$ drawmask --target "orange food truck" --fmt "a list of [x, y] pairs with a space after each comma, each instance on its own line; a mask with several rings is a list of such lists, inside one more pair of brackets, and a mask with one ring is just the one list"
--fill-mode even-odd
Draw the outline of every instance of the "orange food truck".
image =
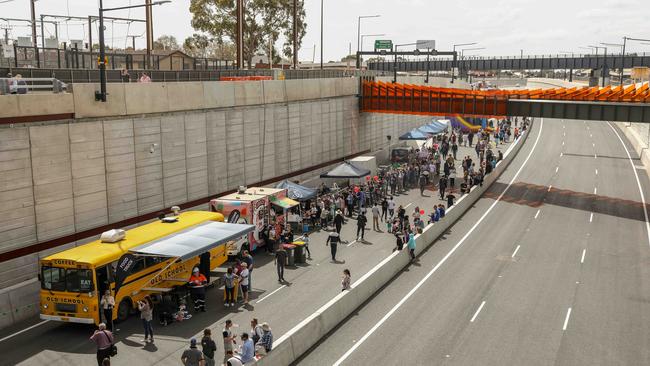
[[276, 230], [280, 230], [286, 225], [288, 210], [300, 203], [287, 197], [287, 190], [283, 189], [260, 187], [247, 188], [241, 187], [238, 192], [214, 199], [210, 201], [210, 210], [221, 213], [229, 223], [253, 224], [254, 230], [248, 234], [247, 240], [240, 240], [226, 245], [226, 255], [235, 256], [243, 250], [251, 251], [266, 244], [262, 239], [260, 234], [269, 225], [276, 225]]

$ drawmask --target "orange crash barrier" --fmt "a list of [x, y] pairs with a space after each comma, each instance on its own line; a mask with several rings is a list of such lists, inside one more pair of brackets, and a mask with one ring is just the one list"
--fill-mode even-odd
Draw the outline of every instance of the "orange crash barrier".
[[634, 85], [613, 87], [584, 87], [524, 90], [488, 90], [490, 91], [431, 87], [427, 86], [365, 81], [362, 87], [362, 93], [361, 110], [367, 112], [416, 114], [423, 115], [441, 115], [460, 114], [468, 116], [495, 117], [507, 115], [507, 104], [510, 99], [540, 100], [590, 101], [597, 102], [619, 102], [650, 103], [650, 91], [647, 83], [638, 87]]

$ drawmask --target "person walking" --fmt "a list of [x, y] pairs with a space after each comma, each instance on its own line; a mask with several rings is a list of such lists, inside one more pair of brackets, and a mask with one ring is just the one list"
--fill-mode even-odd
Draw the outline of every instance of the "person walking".
[[203, 353], [197, 349], [197, 341], [194, 337], [190, 341], [190, 347], [183, 352], [181, 356], [181, 360], [184, 366], [205, 366], [205, 359]]
[[379, 225], [380, 209], [377, 203], [375, 202], [372, 208], [373, 224], [373, 230], [380, 232], [381, 232]]
[[409, 250], [409, 254], [411, 258], [411, 262], [415, 260], [415, 256], [416, 242], [414, 236], [415, 236], [411, 231], [408, 236], [408, 241], [407, 245]]
[[328, 238], [326, 242], [326, 246], [330, 246], [331, 252], [331, 257], [333, 262], [337, 262], [336, 261], [337, 246], [340, 240], [339, 235], [337, 232], [330, 232], [328, 236]]
[[[367, 218], [364, 212], [362, 211], [358, 213], [357, 220], [357, 235], [356, 233], [357, 240], [364, 240], [365, 228], [365, 226], [367, 222]], [[361, 234], [361, 236], [358, 235]]]
[[151, 324], [153, 316], [153, 304], [148, 295], [142, 300], [137, 302], [140, 313], [140, 317], [144, 328], [144, 333], [145, 335], [143, 341], [145, 344], [148, 340], [153, 343], [154, 342], [153, 333], [153, 329]]
[[96, 353], [96, 357], [98, 366], [102, 366], [103, 360], [111, 357], [114, 340], [113, 335], [111, 331], [106, 330], [106, 323], [100, 323], [97, 330], [93, 334], [89, 339], [95, 344], [97, 348]]
[[227, 307], [231, 306], [235, 307], [235, 300], [234, 296], [235, 288], [235, 282], [238, 276], [233, 273], [233, 268], [229, 267], [226, 273], [223, 278], [224, 282], [225, 298], [224, 306]]
[[337, 209], [336, 214], [333, 220], [334, 222], [336, 232], [340, 234], [342, 227], [342, 226], [344, 222], [344, 218], [341, 211]]
[[440, 199], [442, 199], [444, 200], [445, 195], [445, 191], [447, 187], [447, 180], [446, 176], [441, 176], [440, 180], [439, 181], [439, 185]]
[[394, 213], [396, 205], [396, 204], [392, 195], [390, 197], [387, 203], [388, 203], [388, 211], [389, 217], [392, 219], [394, 217]]
[[286, 281], [285, 280], [283, 276], [284, 275], [284, 271], [288, 256], [287, 252], [284, 248], [281, 244], [275, 252], [275, 259], [276, 268], [278, 276], [278, 282], [281, 282]]
[[113, 331], [113, 309], [115, 306], [115, 300], [111, 293], [111, 289], [107, 289], [102, 297], [100, 301], [100, 306], [102, 310], [108, 330]]
[[341, 286], [342, 284], [342, 291], [350, 290], [351, 289], [350, 284], [351, 286], [351, 275], [349, 269], [344, 269], [342, 277]]
[[384, 196], [381, 203], [382, 213], [380, 219], [381, 217], [382, 222], [384, 222], [388, 221], [388, 201], [385, 196]]
[[202, 351], [204, 358], [206, 366], [215, 366], [216, 363], [214, 357], [215, 352], [217, 348], [215, 343], [211, 336], [211, 331], [209, 328], [205, 328], [203, 337], [201, 340]]

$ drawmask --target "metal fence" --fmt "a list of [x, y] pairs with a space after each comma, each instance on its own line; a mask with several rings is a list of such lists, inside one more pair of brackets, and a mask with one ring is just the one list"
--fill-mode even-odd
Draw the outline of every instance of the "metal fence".
[[[131, 70], [130, 73], [133, 83], [144, 71], [150, 76], [153, 82], [211, 81], [219, 81], [222, 77], [253, 76], [270, 76], [277, 79], [281, 70], [257, 69], [250, 70], [194, 70], [172, 71], [146, 70]], [[10, 73], [14, 75], [20, 74], [24, 78], [55, 78], [65, 83], [99, 83], [99, 70], [81, 69], [68, 69], [20, 68], [0, 67], [0, 78]], [[372, 71], [344, 70], [282, 70], [285, 79], [341, 78], [346, 77], [372, 77], [380, 73]], [[120, 70], [107, 70], [107, 83], [123, 82]]]
[[[14, 44], [6, 47], [12, 47], [14, 56], [6, 59], [0, 52], [0, 67], [13, 67], [52, 68], [97, 69], [99, 50], [86, 50], [68, 47], [64, 44], [64, 48], [49, 48], [20, 46]], [[150, 54], [148, 68], [155, 70], [177, 69], [186, 70], [206, 70], [235, 69], [234, 61], [211, 58], [202, 58], [186, 57], [179, 55], [172, 55]], [[147, 68], [147, 55], [142, 53], [130, 53], [107, 51], [106, 56], [108, 60], [107, 69], [138, 69]], [[38, 58], [35, 57], [38, 51]]]
[[52, 78], [0, 78], [0, 95], [13, 94], [25, 94], [33, 92], [43, 92], [41, 91], [56, 93], [67, 91], [67, 84], [56, 79]]

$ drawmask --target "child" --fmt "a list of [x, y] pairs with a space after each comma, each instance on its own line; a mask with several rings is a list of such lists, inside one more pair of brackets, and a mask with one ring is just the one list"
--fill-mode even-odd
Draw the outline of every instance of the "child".
[[350, 290], [351, 276], [350, 272], [348, 269], [344, 269], [343, 273], [343, 277], [341, 282], [342, 286], [342, 291], [349, 290]]
[[308, 259], [311, 259], [311, 254], [309, 248], [309, 241], [310, 243], [309, 233], [304, 233], [302, 241], [306, 244], [304, 244], [304, 249], [306, 250], [308, 257]]

